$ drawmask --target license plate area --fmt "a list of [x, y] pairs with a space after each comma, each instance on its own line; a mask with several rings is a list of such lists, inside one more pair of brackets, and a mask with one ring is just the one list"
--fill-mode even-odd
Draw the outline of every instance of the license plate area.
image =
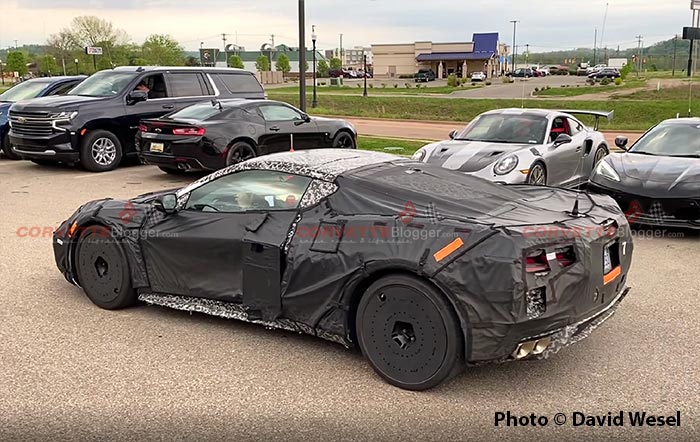
[[164, 144], [162, 143], [152, 142], [150, 145], [150, 149], [149, 147], [150, 152], [155, 152], [162, 153], [164, 150]]

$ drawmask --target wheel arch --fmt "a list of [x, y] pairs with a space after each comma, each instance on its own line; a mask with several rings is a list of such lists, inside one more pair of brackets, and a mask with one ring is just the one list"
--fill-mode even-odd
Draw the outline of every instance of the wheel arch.
[[228, 155], [229, 151], [234, 144], [238, 142], [245, 142], [249, 144], [254, 150], [257, 156], [261, 155], [260, 154], [257, 144], [254, 139], [248, 136], [243, 135], [235, 138], [230, 141], [227, 145], [225, 150], [224, 155]]
[[[114, 121], [109, 119], [97, 119], [87, 122], [78, 132], [81, 144], [89, 132], [96, 130], [103, 130], [108, 131], [115, 135], [121, 143], [123, 155], [135, 151], [135, 145], [133, 137], [129, 137], [129, 130], [120, 125]], [[84, 129], [86, 132], [83, 134]]]

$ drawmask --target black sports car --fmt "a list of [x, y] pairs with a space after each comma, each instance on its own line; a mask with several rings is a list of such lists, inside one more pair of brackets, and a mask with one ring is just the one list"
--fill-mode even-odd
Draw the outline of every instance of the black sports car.
[[180, 190], [148, 194], [126, 201], [106, 199], [86, 203], [53, 234], [56, 264], [69, 282], [82, 287], [89, 298], [101, 308], [118, 309], [141, 302], [253, 322], [313, 335], [351, 346], [359, 346], [375, 370], [392, 385], [419, 391], [436, 386], [467, 365], [512, 359], [543, 358], [582, 338], [611, 315], [627, 293], [626, 283], [633, 247], [626, 219], [612, 199], [602, 195], [588, 196], [570, 190], [530, 186], [504, 186], [436, 166], [382, 153], [332, 149], [276, 154], [246, 161], [216, 172]]
[[188, 170], [216, 170], [257, 156], [296, 149], [307, 149], [332, 147], [355, 149], [357, 133], [353, 126], [345, 120], [313, 117], [286, 103], [269, 100], [250, 100], [230, 99], [196, 104], [157, 119], [142, 120], [135, 140], [142, 162], [159, 166], [164, 171], [170, 173], [181, 173]]
[[590, 188], [594, 191], [612, 196], [627, 215], [630, 224], [700, 228], [700, 118], [682, 118], [667, 120], [652, 128], [628, 149], [626, 137], [617, 137], [616, 146], [628, 151], [621, 153], [614, 153], [605, 158], [592, 173], [590, 180]]

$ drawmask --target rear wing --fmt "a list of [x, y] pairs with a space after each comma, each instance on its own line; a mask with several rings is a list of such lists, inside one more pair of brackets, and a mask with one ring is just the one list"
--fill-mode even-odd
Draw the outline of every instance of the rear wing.
[[562, 110], [558, 111], [560, 112], [573, 115], [586, 115], [595, 117], [594, 130], [598, 130], [600, 121], [601, 118], [605, 118], [610, 122], [614, 117], [614, 111], [607, 112], [603, 111], [597, 111], [575, 110]]

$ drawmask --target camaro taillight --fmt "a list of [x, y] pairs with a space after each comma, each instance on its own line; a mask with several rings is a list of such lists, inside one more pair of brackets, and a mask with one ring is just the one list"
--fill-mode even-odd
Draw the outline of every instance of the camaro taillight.
[[526, 257], [526, 271], [529, 273], [536, 273], [548, 271], [550, 270], [549, 265], [547, 258], [546, 252], [543, 250], [538, 250], [530, 255]]
[[147, 132], [148, 130], [147, 126], [143, 124], [139, 124], [138, 129], [139, 132]]
[[205, 129], [203, 128], [189, 127], [191, 128], [177, 128], [173, 129], [173, 134], [176, 135], [200, 136], [202, 136], [205, 134]]

